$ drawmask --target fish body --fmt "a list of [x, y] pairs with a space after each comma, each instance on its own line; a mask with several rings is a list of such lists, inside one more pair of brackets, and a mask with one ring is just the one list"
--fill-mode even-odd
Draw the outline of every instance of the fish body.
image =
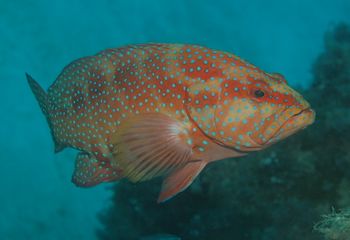
[[29, 83], [49, 124], [57, 152], [69, 147], [80, 150], [76, 160], [76, 164], [72, 180], [76, 185], [85, 187], [125, 178], [135, 182], [143, 181], [160, 176], [165, 178], [158, 201], [162, 202], [187, 188], [204, 167], [210, 162], [230, 157], [242, 156], [252, 151], [261, 150], [309, 125], [314, 121], [315, 115], [308, 102], [298, 93], [288, 86], [283, 75], [266, 73], [255, 66], [230, 53], [219, 51], [196, 45], [166, 44], [143, 44], [105, 50], [95, 55], [79, 59], [66, 66], [46, 93], [28, 74]]

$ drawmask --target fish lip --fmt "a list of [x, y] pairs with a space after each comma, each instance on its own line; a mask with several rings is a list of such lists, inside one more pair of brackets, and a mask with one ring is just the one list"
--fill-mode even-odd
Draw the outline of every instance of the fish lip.
[[316, 118], [316, 114], [315, 110], [314, 110], [310, 107], [305, 109], [305, 110], [309, 111], [313, 116], [312, 117], [312, 121], [309, 121], [311, 122], [307, 125], [311, 125], [313, 122], [314, 124], [314, 122]]
[[[303, 128], [305, 128], [313, 123], [315, 120], [316, 113], [315, 112], [311, 107], [307, 107], [303, 109], [299, 112], [293, 115], [290, 119], [292, 119], [296, 118], [301, 115], [304, 114], [308, 114], [306, 113], [312, 114], [312, 116], [311, 121], [310, 121], [306, 124], [305, 125]], [[289, 121], [288, 119], [286, 122]]]
[[315, 112], [309, 107], [307, 107], [303, 109], [297, 113], [292, 116], [293, 117], [291, 118], [296, 117], [308, 111], [310, 111]]

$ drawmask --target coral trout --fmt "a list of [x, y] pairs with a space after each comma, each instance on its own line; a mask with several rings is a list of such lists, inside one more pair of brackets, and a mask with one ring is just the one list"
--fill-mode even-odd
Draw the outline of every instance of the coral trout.
[[139, 182], [162, 176], [164, 179], [158, 201], [163, 202], [187, 188], [208, 163], [226, 158], [232, 158], [263, 149], [287, 137], [313, 123], [315, 115], [308, 102], [298, 93], [289, 86], [282, 75], [274, 73], [267, 73], [233, 54], [195, 45], [165, 44], [144, 44], [104, 50], [93, 56], [84, 57], [73, 62], [65, 68], [46, 92], [27, 74], [29, 84], [49, 124], [57, 153], [67, 147], [79, 149], [72, 180], [78, 186], [86, 187], [125, 178], [133, 182]]

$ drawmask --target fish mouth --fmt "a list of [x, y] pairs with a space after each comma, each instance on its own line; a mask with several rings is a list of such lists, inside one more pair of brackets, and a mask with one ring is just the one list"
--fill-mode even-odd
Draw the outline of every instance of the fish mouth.
[[315, 118], [316, 114], [314, 110], [309, 107], [307, 107], [289, 117], [278, 129], [268, 140], [266, 144], [270, 145], [287, 137], [293, 134], [302, 129], [304, 129], [310, 125], [315, 121]]
[[[285, 121], [280, 123], [273, 133], [267, 136], [265, 136], [265, 140], [263, 141], [255, 136], [249, 136], [249, 140], [252, 146], [240, 149], [245, 152], [255, 151], [260, 150], [266, 148], [287, 137], [295, 133], [300, 130], [305, 128], [313, 123], [315, 119], [315, 111], [309, 107], [307, 107], [293, 114]], [[280, 111], [280, 115], [288, 114], [288, 109], [284, 109]], [[268, 118], [272, 118], [272, 114], [271, 116]]]

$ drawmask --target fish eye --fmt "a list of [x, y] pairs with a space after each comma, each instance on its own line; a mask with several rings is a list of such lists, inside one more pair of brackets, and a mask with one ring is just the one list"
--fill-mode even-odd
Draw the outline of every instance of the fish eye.
[[260, 98], [264, 96], [265, 95], [264, 91], [263, 91], [259, 89], [257, 90], [255, 90], [254, 93], [255, 97]]

